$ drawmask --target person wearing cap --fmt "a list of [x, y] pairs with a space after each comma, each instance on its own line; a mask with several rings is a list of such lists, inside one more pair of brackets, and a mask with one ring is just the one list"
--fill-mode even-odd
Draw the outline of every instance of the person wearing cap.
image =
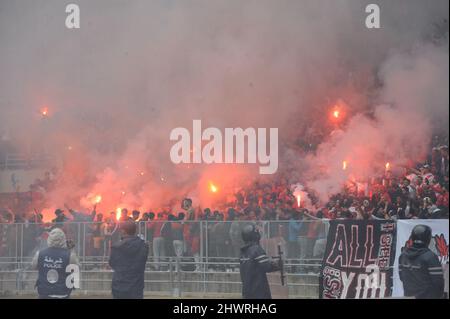
[[428, 248], [431, 240], [432, 234], [431, 228], [426, 225], [416, 225], [413, 229], [410, 238], [412, 245], [403, 249], [399, 259], [399, 271], [400, 279], [403, 283], [404, 293], [405, 297], [413, 297], [423, 299], [438, 299], [443, 297], [444, 289], [444, 283], [443, 268], [437, 255]]
[[54, 213], [56, 217], [52, 220], [52, 222], [54, 225], [54, 227], [62, 228], [63, 227], [63, 223], [69, 219], [64, 215], [64, 210], [60, 209], [56, 209]]
[[79, 265], [78, 258], [73, 249], [74, 244], [67, 240], [64, 232], [59, 228], [55, 228], [51, 230], [47, 239], [47, 243], [48, 247], [37, 252], [32, 260], [31, 268], [38, 270], [38, 278], [36, 284], [36, 286], [40, 299], [65, 299], [69, 298], [72, 290], [72, 288], [67, 286], [66, 279], [71, 272], [69, 272], [67, 266], [72, 265]]

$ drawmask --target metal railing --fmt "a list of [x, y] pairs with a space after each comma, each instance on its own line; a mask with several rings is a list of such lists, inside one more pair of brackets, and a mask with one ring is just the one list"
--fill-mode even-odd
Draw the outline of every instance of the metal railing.
[[[179, 297], [191, 293], [238, 295], [240, 291], [239, 264], [239, 251], [242, 246], [241, 229], [251, 221], [187, 221], [183, 222], [152, 221], [138, 223], [138, 235], [149, 243], [149, 255], [146, 267], [145, 292], [159, 292]], [[81, 290], [88, 294], [99, 292], [107, 292], [110, 288], [112, 270], [108, 265], [110, 246], [121, 239], [116, 223], [74, 222], [66, 222], [62, 225], [26, 224], [0, 224], [0, 292], [5, 291], [26, 294], [34, 293], [34, 284], [37, 274], [30, 268], [32, 259], [36, 252], [46, 247], [46, 237], [50, 228], [58, 226], [64, 230], [68, 239], [72, 240], [81, 265]], [[326, 221], [259, 221], [255, 222], [261, 233], [261, 244], [269, 256], [277, 256], [277, 244], [283, 245], [288, 288], [292, 297], [313, 297], [318, 288], [318, 275], [325, 248], [328, 225]]]
[[9, 153], [7, 154], [3, 154], [0, 158], [0, 170], [13, 170], [30, 169], [34, 169], [47, 168], [51, 166], [52, 162], [51, 157], [47, 156], [36, 156], [30, 157], [19, 154], [13, 153]]

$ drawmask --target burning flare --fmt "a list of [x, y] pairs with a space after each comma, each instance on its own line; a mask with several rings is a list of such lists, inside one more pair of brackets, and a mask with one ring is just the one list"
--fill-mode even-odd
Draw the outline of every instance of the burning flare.
[[96, 195], [98, 196], [95, 196], [94, 200], [94, 204], [99, 204], [101, 202], [102, 198], [102, 196], [100, 195]]
[[333, 113], [334, 118], [337, 118], [335, 119], [339, 118], [340, 114], [340, 111], [339, 110], [335, 110]]
[[345, 170], [346, 170], [348, 165], [347, 163], [348, 162], [344, 160], [342, 163], [342, 169]]
[[299, 207], [300, 209], [301, 203], [301, 194], [299, 194], [295, 197], [297, 198], [297, 207]]
[[49, 111], [48, 107], [43, 107], [40, 112], [43, 117], [47, 117], [49, 115]]
[[210, 187], [209, 187], [211, 192], [215, 193], [219, 190], [218, 189], [214, 184], [210, 182]]
[[118, 222], [121, 218], [122, 214], [122, 210], [121, 208], [117, 208], [116, 211], [116, 219]]
[[390, 168], [390, 164], [388, 161], [385, 165], [385, 169], [387, 172]]

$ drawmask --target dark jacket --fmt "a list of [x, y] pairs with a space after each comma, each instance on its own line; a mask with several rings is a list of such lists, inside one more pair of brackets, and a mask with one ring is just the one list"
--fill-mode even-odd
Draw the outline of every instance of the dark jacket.
[[178, 222], [173, 222], [171, 225], [171, 236], [172, 240], [178, 240], [182, 241], [184, 240], [183, 233], [183, 224], [182, 224]]
[[114, 298], [126, 299], [131, 298], [135, 299], [143, 297], [145, 264], [148, 256], [148, 244], [138, 237], [136, 236], [132, 236], [128, 237], [125, 237], [119, 242], [111, 247], [111, 255], [109, 260], [109, 264], [114, 271], [112, 282], [112, 293]]
[[278, 268], [275, 264], [271, 263], [263, 248], [258, 243], [252, 243], [241, 248], [240, 267], [240, 272], [242, 283], [242, 297], [245, 299], [271, 299], [271, 293], [266, 273], [278, 270]]
[[420, 298], [436, 299], [443, 297], [444, 285], [444, 279], [442, 266], [437, 256], [430, 249], [412, 246], [408, 248], [404, 248], [399, 258], [399, 271], [400, 279], [403, 283], [404, 291], [405, 296]]

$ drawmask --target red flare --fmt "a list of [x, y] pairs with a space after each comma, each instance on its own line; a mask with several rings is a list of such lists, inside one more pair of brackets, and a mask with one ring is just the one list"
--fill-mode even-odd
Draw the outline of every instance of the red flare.
[[333, 113], [333, 115], [335, 118], [339, 118], [340, 114], [339, 110], [335, 110]]
[[210, 182], [209, 189], [210, 187], [210, 190], [212, 193], [216, 193], [218, 190], [217, 186]]
[[48, 107], [43, 107], [40, 112], [43, 117], [47, 117], [49, 115], [49, 111]]

